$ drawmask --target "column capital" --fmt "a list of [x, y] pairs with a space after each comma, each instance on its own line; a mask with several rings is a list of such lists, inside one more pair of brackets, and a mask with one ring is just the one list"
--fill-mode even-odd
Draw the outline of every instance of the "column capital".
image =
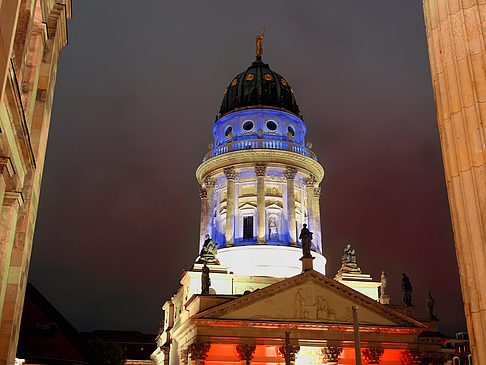
[[223, 170], [227, 180], [235, 180], [237, 175], [236, 171], [234, 167], [228, 167], [230, 168], [226, 168]]
[[181, 364], [186, 365], [188, 364], [188, 356], [189, 352], [187, 348], [183, 348], [185, 349], [179, 349], [178, 352], [179, 357], [181, 361]]
[[381, 358], [384, 352], [384, 348], [367, 348], [362, 350], [362, 354], [366, 361], [371, 364], [379, 364], [381, 360]]
[[318, 186], [314, 188], [314, 196], [318, 198], [321, 196], [321, 186]]
[[293, 180], [295, 177], [297, 173], [297, 169], [294, 167], [288, 166], [284, 173], [285, 178], [288, 180]]
[[305, 183], [308, 188], [310, 187], [314, 187], [317, 181], [316, 177], [315, 176], [311, 174], [306, 180], [305, 178]]
[[263, 163], [257, 163], [255, 166], [255, 172], [256, 176], [261, 177], [266, 175], [266, 171], [267, 165]]
[[253, 359], [254, 353], [256, 349], [256, 345], [252, 344], [240, 344], [236, 346], [236, 350], [238, 354], [238, 357], [240, 361], [250, 361]]
[[329, 364], [337, 364], [341, 355], [343, 348], [339, 346], [329, 346], [321, 349], [321, 352], [324, 358], [327, 362]]
[[[295, 356], [300, 350], [300, 346], [288, 345], [289, 349], [289, 355], [290, 361], [295, 361]], [[286, 351], [286, 345], [282, 345], [279, 347], [279, 351], [286, 360], [287, 360]]]
[[188, 351], [190, 355], [192, 360], [197, 360], [197, 359], [201, 360], [205, 360], [211, 346], [209, 343], [193, 343], [188, 347]]
[[201, 199], [203, 199], [207, 198], [207, 190], [204, 188], [200, 188], [199, 191], [199, 195]]
[[203, 183], [206, 188], [213, 188], [215, 185], [215, 180], [211, 179], [211, 177], [212, 176], [208, 175], [203, 179]]

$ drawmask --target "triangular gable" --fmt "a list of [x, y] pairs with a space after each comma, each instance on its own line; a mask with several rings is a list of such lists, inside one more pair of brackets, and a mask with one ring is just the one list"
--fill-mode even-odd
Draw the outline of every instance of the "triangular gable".
[[220, 305], [198, 314], [193, 318], [206, 318], [234, 320], [263, 320], [352, 324], [352, 306], [359, 305], [359, 323], [365, 325], [412, 327], [425, 327], [424, 325], [375, 301], [352, 289], [315, 271], [309, 271], [284, 280], [231, 301]]

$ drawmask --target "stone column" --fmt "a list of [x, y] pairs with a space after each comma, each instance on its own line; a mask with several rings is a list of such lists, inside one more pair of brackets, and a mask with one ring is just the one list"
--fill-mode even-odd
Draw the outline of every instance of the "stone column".
[[236, 178], [236, 172], [234, 167], [230, 167], [223, 170], [227, 180], [227, 193], [226, 216], [226, 242], [225, 247], [229, 247], [233, 246], [234, 242], [234, 220], [235, 190], [234, 181]]
[[8, 284], [8, 275], [10, 267], [14, 243], [17, 222], [19, 209], [23, 202], [20, 193], [10, 192], [5, 192], [3, 200], [2, 213], [0, 219], [0, 324], [3, 313], [4, 305], [9, 307], [9, 304], [5, 302]]
[[[188, 349], [179, 349], [178, 352], [179, 357], [181, 365], [187, 365], [188, 363], [189, 352]], [[168, 359], [169, 361], [169, 358]]]
[[193, 343], [188, 347], [188, 351], [190, 355], [192, 363], [195, 365], [200, 365], [204, 364], [208, 354], [211, 345], [208, 343]]
[[250, 361], [253, 359], [254, 353], [256, 349], [256, 345], [252, 344], [240, 344], [236, 346], [236, 350], [238, 354], [238, 357], [240, 361], [244, 361], [246, 365], [250, 365]]
[[212, 239], [214, 234], [212, 230], [213, 224], [213, 201], [214, 193], [215, 181], [210, 178], [211, 177], [206, 177], [204, 181], [207, 193], [207, 217], [205, 230], [205, 234], [209, 234]]
[[322, 253], [322, 235], [321, 226], [320, 207], [320, 203], [319, 203], [321, 192], [321, 187], [319, 186], [315, 188], [314, 189], [314, 206], [315, 228], [315, 244], [319, 252]]
[[296, 233], [295, 205], [294, 179], [297, 172], [297, 168], [288, 166], [284, 173], [287, 183], [287, 210], [286, 214], [288, 222], [289, 241], [292, 246], [297, 246]]
[[308, 228], [311, 232], [315, 232], [315, 227], [314, 204], [314, 187], [316, 182], [316, 178], [312, 175], [304, 182], [306, 182], [307, 194], [307, 212], [308, 224]]
[[208, 212], [207, 201], [207, 190], [204, 188], [200, 188], [199, 194], [201, 199], [201, 208], [200, 229], [200, 243], [199, 249], [200, 251], [203, 246], [207, 229]]
[[255, 172], [257, 177], [257, 221], [258, 225], [257, 238], [257, 243], [261, 244], [265, 244], [265, 234], [266, 228], [265, 223], [265, 186], [266, 164], [256, 164], [255, 168]]
[[486, 365], [486, 159], [486, 76], [485, 57], [486, 4], [484, 0], [423, 0], [426, 30], [429, 49], [430, 63], [442, 149], [446, 182], [452, 219], [457, 257], [470, 344], [474, 364]]

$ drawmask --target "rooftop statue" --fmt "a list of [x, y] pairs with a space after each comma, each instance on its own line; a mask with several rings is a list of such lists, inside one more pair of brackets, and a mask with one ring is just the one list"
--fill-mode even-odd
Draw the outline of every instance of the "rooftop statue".
[[311, 248], [311, 244], [313, 233], [309, 231], [306, 224], [303, 224], [303, 227], [300, 233], [299, 238], [301, 240], [302, 244], [303, 257], [312, 257], [310, 250]]
[[200, 253], [200, 257], [197, 263], [204, 263], [216, 265], [219, 265], [219, 261], [216, 257], [217, 251], [217, 244], [212, 240], [208, 234], [206, 234], [205, 238], [206, 238]]
[[256, 39], [256, 55], [257, 57], [261, 57], [263, 53], [262, 41], [264, 36], [265, 27], [263, 27], [262, 35], [257, 36]]
[[386, 295], [387, 279], [386, 275], [384, 271], [382, 271], [381, 276], [381, 295], [379, 296], [384, 297]]
[[434, 312], [435, 299], [432, 297], [431, 292], [429, 289], [426, 301], [427, 312], [429, 316], [430, 319], [437, 320], [437, 318], [434, 314], [433, 312]]
[[412, 306], [412, 286], [410, 280], [404, 272], [402, 275], [402, 289], [403, 301], [406, 306]]
[[351, 248], [351, 244], [348, 243], [345, 249], [344, 248], [344, 253], [342, 257], [342, 271], [347, 272], [361, 272], [361, 271], [357, 264], [356, 254], [355, 250]]
[[206, 262], [204, 262], [204, 264], [202, 268], [201, 281], [201, 294], [204, 295], [209, 295], [210, 293], [210, 288], [211, 282], [209, 272], [210, 274], [210, 270], [206, 264]]

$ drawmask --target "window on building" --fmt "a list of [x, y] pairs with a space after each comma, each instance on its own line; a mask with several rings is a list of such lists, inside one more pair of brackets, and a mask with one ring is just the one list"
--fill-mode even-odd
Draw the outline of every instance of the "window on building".
[[225, 136], [228, 136], [232, 131], [232, 127], [230, 126], [228, 126], [225, 131]]
[[253, 216], [246, 216], [244, 217], [243, 218], [243, 239], [245, 240], [249, 240], [253, 239]]
[[249, 120], [248, 120], [243, 123], [243, 127], [242, 127], [245, 131], [249, 131], [253, 129], [254, 125], [253, 121]]

